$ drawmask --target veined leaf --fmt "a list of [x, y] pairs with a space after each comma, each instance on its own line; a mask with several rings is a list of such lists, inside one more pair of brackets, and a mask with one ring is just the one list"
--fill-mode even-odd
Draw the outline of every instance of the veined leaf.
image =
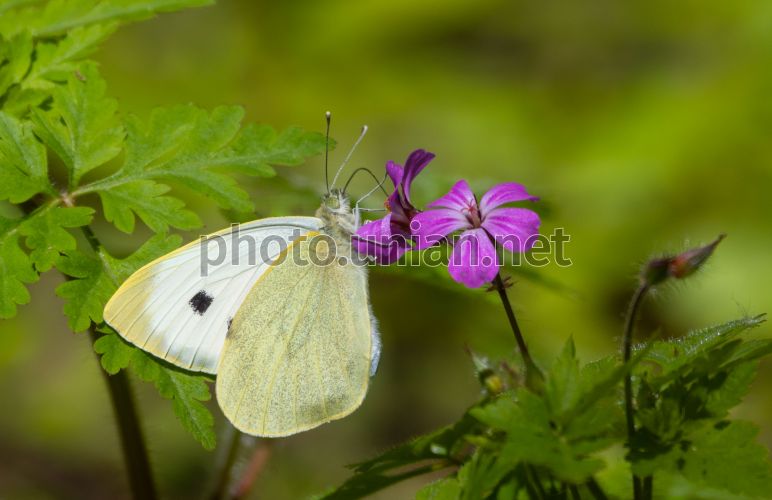
[[4, 112], [0, 111], [0, 200], [7, 199], [13, 203], [20, 203], [41, 192], [52, 192], [53, 189], [48, 178], [46, 152], [44, 147], [33, 134], [31, 124], [19, 120]]
[[761, 498], [767, 497], [772, 488], [772, 466], [768, 458], [768, 451], [755, 440], [759, 429], [751, 423], [739, 421], [722, 421], [713, 425], [703, 426], [698, 430], [684, 437], [678, 446], [672, 448], [668, 453], [637, 461], [633, 465], [633, 470], [642, 475], [665, 471], [681, 474], [693, 483], [723, 490], [738, 494]]
[[40, 273], [49, 270], [59, 258], [60, 254], [75, 250], [76, 246], [76, 240], [66, 229], [88, 225], [91, 221], [94, 210], [87, 207], [51, 207], [34, 214], [23, 222], [19, 228], [19, 232], [26, 237], [26, 244], [31, 250], [30, 257], [36, 268]]
[[[113, 21], [127, 22], [149, 18], [158, 13], [211, 4], [213, 0], [52, 0], [43, 4], [39, 2], [32, 6], [7, 12], [0, 19], [0, 33], [8, 35], [13, 34], [24, 28], [29, 29], [36, 37], [56, 35], [78, 27]], [[18, 6], [24, 2], [15, 2]]]
[[56, 264], [57, 268], [72, 279], [58, 286], [55, 293], [66, 300], [64, 311], [68, 318], [68, 323], [71, 329], [77, 332], [86, 330], [92, 322], [101, 323], [104, 306], [122, 281], [143, 264], [170, 251], [179, 246], [181, 239], [177, 236], [156, 235], [150, 239], [136, 252], [126, 259], [116, 259], [101, 249], [98, 256], [90, 256], [76, 250], [60, 257]]
[[105, 193], [128, 184], [136, 186], [138, 182], [144, 182], [144, 189], [150, 192], [148, 181], [167, 181], [186, 186], [212, 199], [223, 208], [246, 212], [254, 209], [249, 197], [229, 173], [238, 172], [243, 174], [264, 176], [275, 175], [271, 165], [297, 165], [306, 157], [324, 151], [324, 138], [320, 134], [304, 132], [292, 127], [279, 134], [266, 126], [249, 126], [239, 131], [243, 110], [238, 107], [217, 107], [210, 113], [192, 106], [180, 106], [168, 109], [156, 109], [146, 123], [134, 117], [127, 121], [126, 156], [124, 166], [113, 175], [78, 189], [76, 195], [92, 192]]
[[21, 32], [7, 39], [0, 35], [0, 97], [2, 97], [11, 86], [20, 82], [28, 70], [31, 60], [33, 46], [31, 36], [26, 32]]
[[124, 136], [124, 132], [116, 116], [117, 104], [115, 100], [105, 97], [105, 83], [98, 73], [94, 64], [83, 65], [81, 73], [77, 75], [71, 75], [66, 86], [53, 89], [53, 107], [49, 112], [35, 110], [33, 116], [36, 134], [62, 159], [69, 171], [69, 190], [73, 189], [84, 174], [105, 163], [120, 153]]
[[114, 32], [117, 26], [116, 22], [76, 28], [68, 32], [64, 38], [56, 42], [40, 41], [35, 48], [35, 60], [28, 74], [21, 83], [22, 89], [34, 89], [49, 90], [54, 87], [54, 82], [65, 82], [78, 68], [79, 61], [92, 52], [106, 37]]
[[147, 226], [156, 232], [164, 232], [171, 226], [184, 229], [190, 229], [200, 226], [201, 222], [196, 214], [183, 208], [185, 204], [179, 199], [162, 195], [169, 191], [170, 187], [148, 180], [138, 180], [118, 185], [106, 190], [99, 191], [99, 195], [102, 201], [105, 219], [115, 225], [118, 229], [127, 233], [132, 233], [134, 229], [135, 218], [134, 214], [138, 215]]
[[153, 383], [161, 396], [172, 401], [174, 413], [183, 425], [206, 450], [215, 449], [216, 439], [213, 428], [214, 420], [212, 415], [202, 403], [209, 400], [211, 396], [204, 376], [189, 374], [163, 363], [121, 339], [117, 334], [110, 332], [98, 339], [94, 344], [95, 351], [101, 355], [102, 366], [108, 373], [113, 374], [128, 367], [142, 380]]
[[25, 252], [20, 248], [18, 228], [21, 220], [10, 219], [0, 216], [0, 318], [9, 318], [16, 315], [16, 305], [27, 304], [31, 298], [25, 285], [37, 281], [38, 276], [33, 267], [33, 263]]

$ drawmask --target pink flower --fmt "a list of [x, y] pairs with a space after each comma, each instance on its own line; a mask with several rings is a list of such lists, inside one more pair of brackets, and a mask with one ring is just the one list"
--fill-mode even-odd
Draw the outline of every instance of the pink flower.
[[412, 234], [417, 238], [417, 249], [426, 248], [446, 239], [452, 232], [463, 231], [453, 244], [453, 249], [448, 267], [451, 278], [471, 288], [476, 288], [493, 280], [497, 274], [500, 262], [496, 249], [496, 245], [510, 252], [525, 252], [533, 246], [540, 222], [539, 216], [533, 211], [523, 208], [501, 207], [508, 203], [527, 200], [534, 201], [539, 199], [528, 194], [524, 186], [516, 183], [504, 183], [493, 187], [478, 201], [464, 179], [455, 184], [449, 193], [428, 205], [437, 208], [414, 215], [411, 225]]
[[428, 164], [436, 156], [432, 153], [419, 149], [410, 154], [405, 164], [404, 168], [392, 161], [387, 162], [386, 170], [394, 185], [394, 190], [384, 205], [390, 211], [384, 218], [365, 223], [357, 231], [352, 241], [357, 252], [375, 257], [377, 262], [387, 264], [397, 261], [407, 251], [412, 248], [409, 242], [411, 237], [410, 224], [412, 218], [419, 212], [410, 202], [410, 188], [414, 179]]

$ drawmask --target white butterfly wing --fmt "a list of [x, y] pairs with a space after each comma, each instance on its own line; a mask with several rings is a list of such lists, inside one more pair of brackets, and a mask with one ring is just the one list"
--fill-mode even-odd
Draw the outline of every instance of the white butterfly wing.
[[294, 239], [321, 228], [323, 224], [320, 219], [313, 217], [279, 217], [258, 220], [230, 228], [197, 240], [146, 265], [124, 282], [105, 307], [104, 320], [129, 342], [158, 357], [185, 369], [215, 374], [229, 325], [255, 283], [271, 264]]

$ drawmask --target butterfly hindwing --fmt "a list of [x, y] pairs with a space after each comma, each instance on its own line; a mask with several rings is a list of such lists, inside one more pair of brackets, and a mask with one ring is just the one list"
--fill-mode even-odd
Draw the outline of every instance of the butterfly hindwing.
[[235, 317], [223, 347], [216, 384], [218, 403], [226, 416], [236, 428], [249, 434], [274, 437], [293, 434], [348, 415], [360, 405], [366, 393], [373, 358], [377, 353], [368, 300], [366, 269], [350, 262], [342, 264], [336, 259], [323, 265], [314, 264], [309, 257], [314, 253], [314, 232], [293, 243], [286, 259], [271, 267], [255, 283]]
[[320, 229], [322, 221], [314, 217], [278, 217], [258, 220], [224, 230], [193, 242], [150, 263], [131, 276], [119, 289], [109, 301], [104, 312], [105, 321], [128, 341], [158, 357], [186, 369], [214, 374], [229, 325], [253, 285], [270, 267], [270, 263], [296, 238]]

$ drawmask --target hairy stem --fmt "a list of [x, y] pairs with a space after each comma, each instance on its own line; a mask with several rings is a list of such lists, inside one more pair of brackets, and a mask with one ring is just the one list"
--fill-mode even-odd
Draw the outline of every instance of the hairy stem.
[[[155, 500], [157, 496], [148, 459], [145, 444], [128, 378], [125, 371], [120, 371], [114, 375], [110, 375], [100, 368], [108, 388], [120, 435], [124, 459], [128, 470], [129, 480], [133, 498], [147, 500]], [[99, 338], [93, 325], [89, 330], [92, 344]]]
[[[632, 297], [627, 313], [622, 343], [623, 357], [623, 361], [626, 365], [631, 359], [633, 339], [633, 328], [639, 307], [649, 287], [648, 283], [642, 282]], [[629, 370], [625, 377], [624, 384], [625, 413], [626, 417], [628, 441], [628, 448], [632, 451], [633, 444], [636, 430], [635, 427], [632, 382], [632, 376]], [[633, 474], [633, 496], [634, 500], [641, 500], [644, 498], [641, 478]]]
[[526, 383], [529, 388], [540, 391], [543, 380], [543, 375], [533, 360], [518, 324], [506, 291], [506, 286], [499, 272], [492, 282], [494, 287], [497, 291], [500, 298], [515, 338], [519, 350], [524, 361], [526, 372]]

